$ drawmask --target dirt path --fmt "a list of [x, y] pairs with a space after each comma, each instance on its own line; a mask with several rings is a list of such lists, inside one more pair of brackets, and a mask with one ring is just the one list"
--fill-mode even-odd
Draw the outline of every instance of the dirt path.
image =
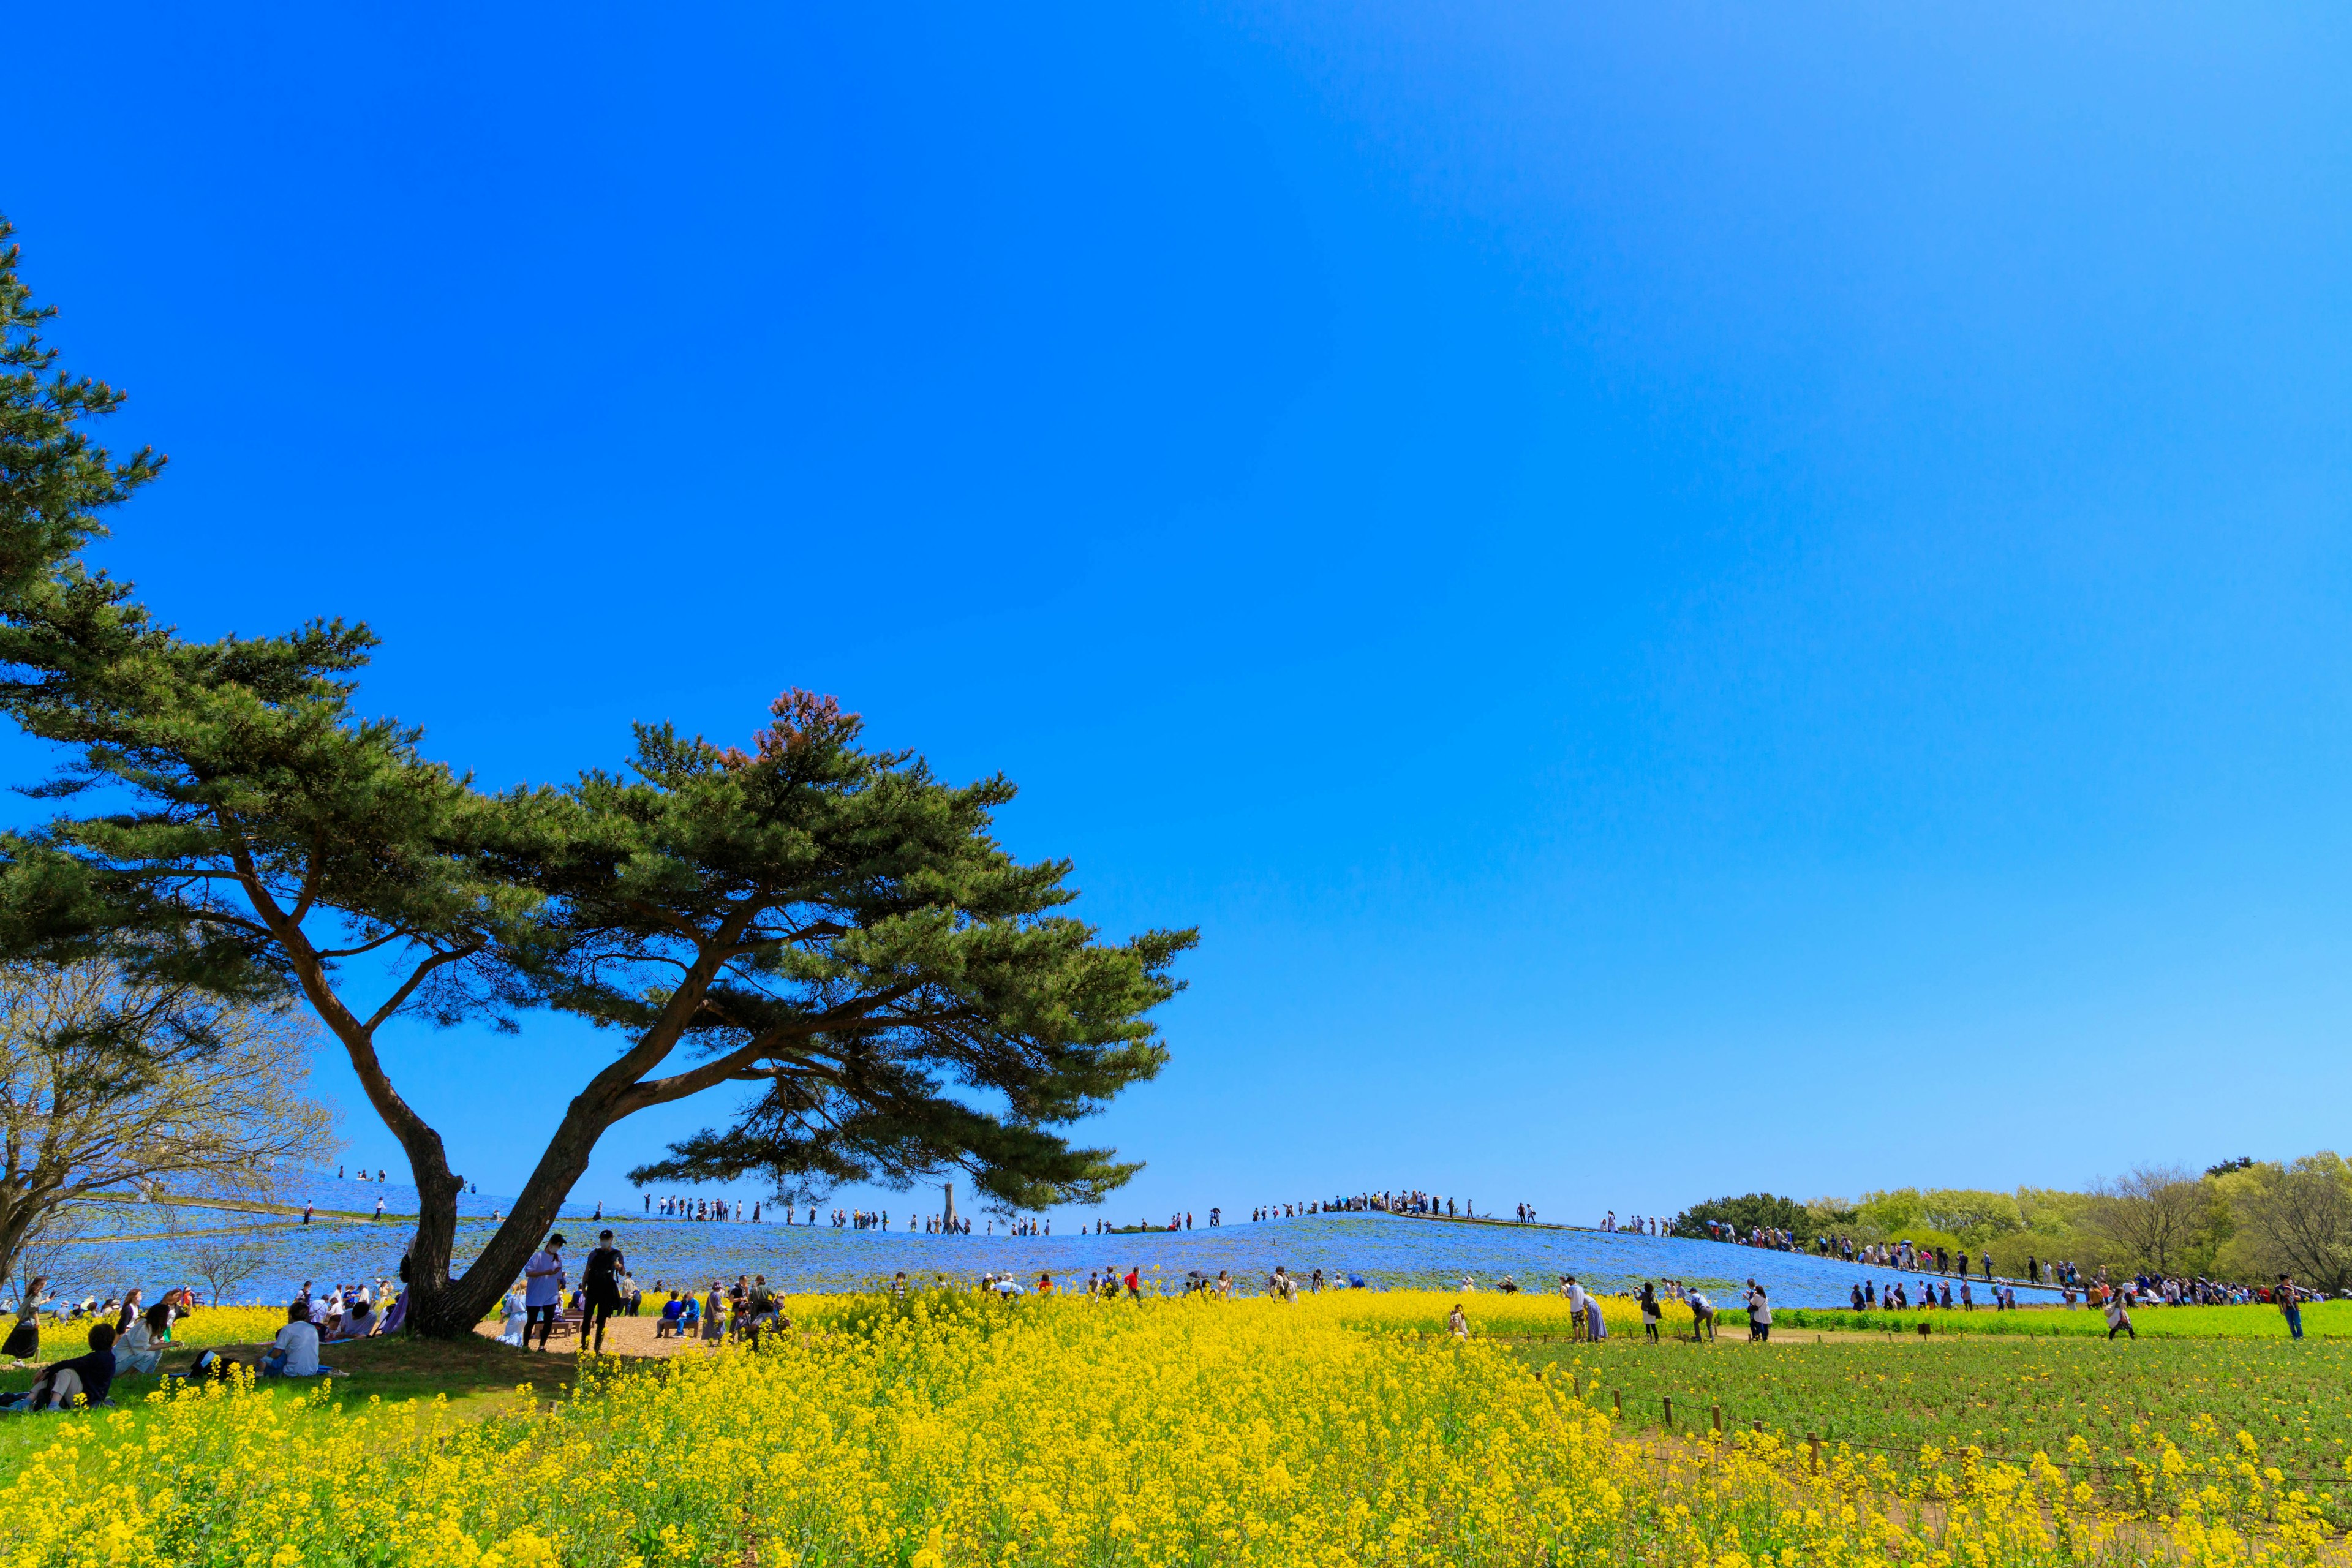
[[[603, 1345], [604, 1353], [649, 1359], [668, 1359], [714, 1346], [719, 1342], [688, 1340], [677, 1337], [656, 1337], [657, 1316], [649, 1314], [633, 1318], [617, 1315], [607, 1320]], [[546, 1352], [540, 1352], [536, 1337], [531, 1341], [530, 1355], [575, 1356], [580, 1349], [578, 1338], [570, 1335], [551, 1340]], [[498, 1337], [499, 1325], [488, 1321], [477, 1326], [477, 1334], [494, 1340]]]

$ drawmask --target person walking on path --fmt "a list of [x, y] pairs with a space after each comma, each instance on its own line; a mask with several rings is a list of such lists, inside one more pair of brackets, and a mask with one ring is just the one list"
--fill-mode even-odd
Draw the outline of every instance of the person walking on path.
[[2105, 1320], [2109, 1325], [2107, 1338], [2111, 1342], [2118, 1331], [2125, 1333], [2136, 1341], [2137, 1335], [2122, 1294], [2102, 1284], [2101, 1289], [2105, 1292]]
[[[614, 1244], [614, 1232], [606, 1228], [600, 1233], [598, 1247], [590, 1253], [585, 1265], [583, 1333], [583, 1344], [593, 1353], [600, 1353], [606, 1319], [624, 1306], [620, 1281], [626, 1266], [623, 1255]], [[587, 1344], [590, 1323], [593, 1324], [593, 1344]]]
[[2299, 1341], [2304, 1337], [2298, 1296], [2290, 1276], [2283, 1273], [2279, 1278], [2276, 1297], [2278, 1305], [2293, 1340]]
[[525, 1296], [526, 1320], [523, 1336], [523, 1348], [529, 1348], [531, 1326], [539, 1326], [541, 1349], [546, 1349], [566, 1284], [565, 1270], [560, 1251], [567, 1239], [560, 1232], [551, 1235], [545, 1247], [534, 1255], [525, 1265], [526, 1291]]

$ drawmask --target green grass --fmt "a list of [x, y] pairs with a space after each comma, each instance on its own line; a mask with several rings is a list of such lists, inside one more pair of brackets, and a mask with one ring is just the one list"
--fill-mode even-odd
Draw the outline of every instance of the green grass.
[[[2050, 1307], [2000, 1313], [1982, 1307], [1973, 1311], [1953, 1310], [1854, 1312], [1847, 1310], [1775, 1309], [1775, 1330], [1885, 1332], [1916, 1335], [1918, 1324], [1928, 1324], [1931, 1337], [1938, 1334], [2050, 1336], [2063, 1335], [2104, 1339], [2108, 1331], [2103, 1312], [2088, 1306], [2073, 1310]], [[2137, 1308], [2130, 1313], [2136, 1331], [2142, 1338], [2212, 1338], [2285, 1341], [2289, 1336], [2282, 1314], [2273, 1306], [2246, 1305]], [[2307, 1304], [2302, 1313], [2306, 1338], [2352, 1338], [2352, 1300]]]
[[[2352, 1342], [2174, 1337], [2109, 1342], [2070, 1336], [1938, 1335], [1748, 1345], [1739, 1331], [1704, 1346], [1682, 1339], [1653, 1347], [1636, 1334], [1593, 1345], [1548, 1342], [1521, 1343], [1518, 1353], [1549, 1378], [1574, 1378], [1588, 1398], [1638, 1428], [1664, 1426], [1668, 1398], [1677, 1430], [1708, 1428], [1718, 1407], [1726, 1430], [1758, 1423], [1798, 1443], [1809, 1436], [1915, 1457], [1922, 1447], [1977, 1447], [1990, 1456], [2027, 1458], [2042, 1451], [2102, 1488], [2117, 1485], [2131, 1458], [2154, 1462], [2165, 1437], [2209, 1472], [2242, 1454], [2241, 1430], [2252, 1436], [2257, 1463], [2308, 1478], [2315, 1495], [2340, 1488], [2352, 1506], [2352, 1404], [2342, 1393], [2352, 1381]], [[2326, 1506], [2339, 1525], [2347, 1521], [2332, 1499]]]
[[[330, 1382], [330, 1403], [338, 1406], [380, 1397], [387, 1403], [420, 1400], [422, 1420], [471, 1420], [520, 1405], [529, 1400], [558, 1398], [570, 1387], [575, 1363], [572, 1355], [525, 1351], [480, 1337], [449, 1342], [382, 1337], [322, 1346], [321, 1362], [344, 1374]], [[14, 1479], [26, 1458], [56, 1436], [56, 1423], [79, 1417], [59, 1415], [0, 1419], [0, 1485]], [[115, 1404], [131, 1412], [134, 1426], [145, 1426], [142, 1401], [162, 1384], [156, 1375], [118, 1377], [112, 1393]], [[269, 1380], [261, 1385], [269, 1397], [292, 1402], [317, 1392], [318, 1380]], [[164, 1354], [163, 1372], [184, 1372], [202, 1344], [180, 1342]], [[0, 1370], [0, 1393], [29, 1388], [38, 1369]], [[70, 1344], [45, 1332], [44, 1354], [52, 1360], [80, 1352], [79, 1335]], [[238, 1346], [239, 1360], [258, 1361], [267, 1345]]]

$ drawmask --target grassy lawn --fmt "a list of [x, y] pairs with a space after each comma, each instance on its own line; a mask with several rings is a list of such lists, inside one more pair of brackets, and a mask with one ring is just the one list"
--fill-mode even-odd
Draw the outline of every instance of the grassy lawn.
[[[2105, 1337], [2108, 1326], [2099, 1310], [2037, 1307], [2014, 1312], [1951, 1310], [1856, 1312], [1841, 1309], [1776, 1309], [1776, 1331], [1833, 1331], [1915, 1334], [1922, 1322], [1929, 1326], [1930, 1334]], [[2285, 1341], [2289, 1337], [2281, 1312], [2267, 1305], [2134, 1308], [2130, 1316], [2140, 1337]], [[2352, 1338], [2352, 1300], [2306, 1304], [2301, 1311], [2306, 1338]]]
[[[550, 1400], [568, 1390], [575, 1363], [572, 1354], [521, 1351], [484, 1338], [448, 1342], [382, 1337], [323, 1346], [321, 1362], [345, 1374], [331, 1380], [270, 1380], [262, 1385], [269, 1397], [289, 1402], [310, 1397], [324, 1381], [333, 1405], [364, 1405], [368, 1400], [443, 1402], [438, 1408], [420, 1411], [421, 1421], [470, 1420], [521, 1405], [527, 1399]], [[15, 1478], [26, 1455], [55, 1437], [57, 1423], [79, 1417], [49, 1415], [0, 1419], [0, 1485]], [[119, 1377], [114, 1387], [114, 1401], [143, 1426], [142, 1400], [160, 1385], [156, 1376]], [[0, 1392], [17, 1392], [30, 1386], [37, 1369], [29, 1365], [20, 1370], [0, 1370]], [[162, 1364], [165, 1372], [184, 1371], [199, 1348], [191, 1344], [168, 1351]], [[69, 1349], [57, 1337], [46, 1335], [45, 1354], [50, 1360], [79, 1352], [79, 1341]], [[264, 1343], [222, 1347], [247, 1362], [257, 1361], [268, 1347]]]
[[2157, 1463], [2168, 1441], [2187, 1459], [2209, 1466], [2245, 1458], [2305, 1478], [2312, 1492], [2342, 1491], [2346, 1507], [2327, 1506], [2341, 1524], [2352, 1511], [2352, 1403], [2342, 1396], [2352, 1377], [2352, 1341], [2159, 1338], [2116, 1342], [2064, 1336], [1853, 1336], [1815, 1342], [1811, 1332], [1755, 1346], [1736, 1328], [1707, 1346], [1679, 1339], [1651, 1346], [1637, 1332], [1595, 1345], [1520, 1341], [1516, 1353], [1549, 1379], [1571, 1378], [1601, 1408], [1622, 1408], [1627, 1428], [1662, 1428], [1670, 1399], [1676, 1430], [1711, 1427], [1717, 1409], [1727, 1430], [1761, 1425], [1795, 1442], [1815, 1434], [1825, 1441], [1886, 1449], [1898, 1464], [1929, 1445], [1948, 1452], [1973, 1446], [1990, 1457], [2073, 1458], [2095, 1487], [2120, 1483], [2133, 1459]]

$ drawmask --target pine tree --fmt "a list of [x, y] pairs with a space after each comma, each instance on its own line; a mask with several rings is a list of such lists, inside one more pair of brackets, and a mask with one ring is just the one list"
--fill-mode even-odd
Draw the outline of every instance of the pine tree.
[[[142, 974], [240, 999], [299, 997], [343, 1047], [373, 1109], [404, 1146], [421, 1201], [409, 1321], [430, 1335], [464, 1335], [512, 1281], [608, 1129], [629, 1114], [733, 1083], [759, 1090], [730, 1125], [690, 1137], [639, 1175], [759, 1176], [794, 1198], [852, 1179], [898, 1184], [956, 1168], [1005, 1207], [1098, 1198], [1136, 1170], [1106, 1150], [1072, 1147], [1061, 1131], [1159, 1069], [1166, 1051], [1147, 1015], [1178, 988], [1169, 971], [1195, 933], [1156, 931], [1114, 944], [1067, 914], [1067, 863], [1019, 864], [991, 837], [991, 815], [1013, 794], [1002, 777], [950, 786], [911, 753], [863, 749], [858, 719], [827, 698], [788, 690], [747, 750], [640, 725], [625, 772], [588, 771], [569, 784], [491, 794], [423, 753], [420, 730], [355, 710], [355, 683], [376, 640], [365, 626], [321, 619], [284, 636], [191, 642], [153, 620], [123, 584], [85, 573], [73, 552], [158, 465], [148, 454], [116, 466], [70, 431], [72, 420], [121, 401], [110, 388], [61, 380], [9, 389], [21, 401], [26, 505], [0, 521], [23, 568], [0, 607], [0, 701], [28, 732], [68, 748], [73, 763], [38, 791], [66, 808], [40, 831], [0, 837], [0, 955], [58, 963], [106, 956]], [[462, 1276], [451, 1276], [459, 1177], [439, 1134], [402, 1094], [380, 1038], [396, 1018], [529, 1030], [553, 1013], [589, 1018], [617, 1044], [610, 1058], [568, 1059], [552, 1045], [521, 1048], [520, 1060], [583, 1079], [506, 1220]]]

